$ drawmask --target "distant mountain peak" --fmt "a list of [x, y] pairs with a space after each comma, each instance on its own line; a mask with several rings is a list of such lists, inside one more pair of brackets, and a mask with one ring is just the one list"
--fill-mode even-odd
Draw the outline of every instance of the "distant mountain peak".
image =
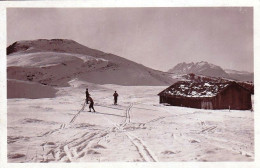
[[219, 66], [208, 62], [206, 61], [201, 61], [199, 62], [193, 62], [189, 63], [183, 62], [178, 64], [168, 71], [168, 72], [173, 73], [179, 75], [188, 74], [192, 73], [198, 75], [202, 75], [212, 77], [218, 77], [231, 79], [235, 80], [246, 81], [253, 81], [253, 73], [242, 71], [223, 69]]
[[168, 71], [168, 72], [178, 74], [187, 74], [191, 73], [208, 76], [221, 77], [229, 77], [227, 73], [219, 66], [209, 63], [206, 61], [201, 61], [199, 62], [193, 62], [189, 63], [183, 62], [178, 64]]

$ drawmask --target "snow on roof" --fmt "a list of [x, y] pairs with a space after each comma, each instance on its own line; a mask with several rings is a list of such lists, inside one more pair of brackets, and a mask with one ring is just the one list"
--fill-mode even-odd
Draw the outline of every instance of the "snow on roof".
[[220, 91], [227, 87], [230, 83], [224, 83], [206, 82], [199, 82], [183, 81], [179, 81], [174, 84], [160, 93], [160, 94], [164, 94], [176, 96], [191, 97], [213, 97], [217, 95]]

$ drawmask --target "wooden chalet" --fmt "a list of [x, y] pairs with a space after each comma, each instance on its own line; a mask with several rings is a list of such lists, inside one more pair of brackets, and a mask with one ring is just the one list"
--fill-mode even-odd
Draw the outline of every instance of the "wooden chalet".
[[243, 110], [247, 110], [252, 108], [251, 97], [251, 91], [246, 88], [235, 82], [226, 82], [222, 83], [210, 82], [200, 82], [184, 81], [180, 81], [175, 83], [158, 94], [160, 98], [160, 103], [166, 103], [175, 106], [181, 106], [194, 108], [209, 109], [228, 109]]

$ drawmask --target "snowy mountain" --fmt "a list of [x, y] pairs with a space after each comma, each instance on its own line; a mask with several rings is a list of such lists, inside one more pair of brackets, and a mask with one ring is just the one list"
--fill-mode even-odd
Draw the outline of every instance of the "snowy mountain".
[[219, 66], [217, 66], [204, 61], [200, 61], [202, 62], [192, 63], [185, 63], [185, 62], [177, 64], [177, 65], [168, 71], [168, 72], [178, 74], [187, 74], [191, 73], [208, 76], [221, 77], [229, 78], [228, 77], [230, 76]]
[[184, 63], [186, 62], [180, 63], [178, 64], [168, 71], [168, 72], [181, 75], [182, 74], [186, 74], [193, 73], [198, 75], [202, 75], [212, 77], [218, 77], [236, 80], [245, 81], [253, 81], [253, 73], [251, 73], [243, 71], [229, 70], [225, 70], [223, 69], [219, 66], [203, 61], [195, 63]]
[[14, 79], [24, 81], [34, 82], [50, 86], [69, 86], [69, 81], [76, 79], [92, 83], [101, 84], [137, 85], [167, 85], [172, 84], [173, 80], [168, 74], [160, 71], [157, 71], [121, 57], [108, 53], [86, 47], [72, 40], [60, 39], [54, 39], [50, 40], [42, 39], [31, 41], [22, 41], [16, 42], [7, 48], [7, 71], [8, 79]]

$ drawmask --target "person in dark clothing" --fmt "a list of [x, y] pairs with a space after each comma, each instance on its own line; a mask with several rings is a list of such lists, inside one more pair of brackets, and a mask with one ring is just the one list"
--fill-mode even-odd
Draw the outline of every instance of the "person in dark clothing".
[[88, 89], [87, 87], [85, 92], [86, 94], [86, 104], [88, 104], [90, 93], [89, 95]]
[[117, 101], [118, 97], [119, 96], [117, 92], [115, 91], [113, 95], [114, 97], [114, 105], [117, 105]]
[[94, 106], [94, 102], [92, 98], [91, 98], [89, 94], [88, 100], [90, 101], [89, 110], [90, 113], [91, 111], [91, 107], [93, 110], [94, 113], [95, 111]]

